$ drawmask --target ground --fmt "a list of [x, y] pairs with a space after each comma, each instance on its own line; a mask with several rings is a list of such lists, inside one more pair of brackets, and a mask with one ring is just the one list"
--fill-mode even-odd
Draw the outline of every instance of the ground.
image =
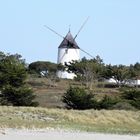
[[76, 132], [70, 132], [60, 131], [52, 130], [54, 131], [46, 130], [38, 130], [40, 131], [34, 130], [35, 131], [27, 130], [18, 130], [13, 129], [9, 130], [4, 130], [3, 133], [0, 133], [0, 139], [3, 140], [21, 140], [53, 140], [140, 140], [140, 136], [139, 135], [135, 136], [125, 135], [120, 135], [104, 134], [94, 133]]
[[[54, 108], [64, 108], [64, 105], [62, 101], [62, 97], [63, 95], [70, 86], [76, 86], [85, 87], [83, 83], [76, 81], [78, 82], [71, 80], [59, 80], [56, 82], [51, 81], [46, 78], [30, 78], [28, 81], [29, 85], [32, 87], [34, 92], [37, 97], [36, 99], [39, 103], [41, 107]], [[100, 84], [95, 83], [93, 86], [93, 91], [91, 91], [95, 94], [97, 94], [96, 96], [97, 98], [101, 98], [106, 94], [112, 96], [118, 95], [118, 89], [116, 88], [105, 88], [103, 87], [103, 83], [98, 83]]]

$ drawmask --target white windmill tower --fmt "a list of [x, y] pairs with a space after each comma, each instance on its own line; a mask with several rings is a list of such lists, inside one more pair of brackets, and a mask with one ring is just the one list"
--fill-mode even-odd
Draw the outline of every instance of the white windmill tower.
[[[70, 30], [69, 31], [62, 42], [61, 43], [58, 48], [58, 56], [57, 63], [60, 64], [65, 65], [65, 63], [68, 63], [74, 61], [72, 60], [76, 60], [79, 61], [80, 59], [80, 48], [78, 46], [71, 33]], [[66, 71], [58, 71], [57, 74], [58, 77], [61, 78], [72, 79], [76, 76], [75, 75], [74, 73], [69, 73]]]
[[[79, 61], [80, 59], [80, 50], [82, 51], [91, 57], [94, 58], [94, 57], [87, 52], [80, 48], [77, 44], [75, 40], [78, 35], [86, 23], [89, 17], [88, 17], [82, 25], [78, 32], [74, 38], [73, 37], [70, 31], [69, 29], [69, 31], [65, 37], [64, 37], [49, 27], [45, 25], [46, 29], [47, 28], [62, 38], [63, 38], [63, 40], [59, 46], [58, 49], [58, 54], [57, 63], [60, 64], [65, 65], [65, 63], [68, 63], [74, 61], [72, 60], [76, 60]], [[69, 73], [65, 70], [66, 71], [59, 71], [58, 70], [57, 75], [59, 78], [72, 79], [76, 76], [75, 75], [74, 73]]]

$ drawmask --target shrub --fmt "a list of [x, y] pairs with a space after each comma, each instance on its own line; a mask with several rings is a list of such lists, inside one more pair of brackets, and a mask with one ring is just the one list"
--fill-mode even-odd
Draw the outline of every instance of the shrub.
[[32, 90], [27, 86], [27, 76], [28, 76], [25, 62], [22, 58], [21, 60], [21, 56], [17, 54], [13, 55], [8, 54], [6, 55], [0, 52], [0, 93], [0, 104], [2, 105], [6, 105], [23, 106], [36, 106], [37, 104], [37, 103], [32, 101], [35, 97], [36, 96], [32, 94]]
[[140, 90], [139, 89], [131, 88], [126, 88], [128, 89], [123, 89], [122, 92], [122, 99], [123, 99], [127, 102], [131, 104], [133, 106], [138, 109], [140, 109]]
[[88, 94], [85, 90], [85, 89], [77, 87], [72, 88], [71, 86], [64, 95], [62, 100], [66, 105], [67, 108], [72, 109], [89, 109], [93, 108], [96, 109], [98, 108], [98, 104], [94, 97], [96, 95], [89, 93]]
[[117, 103], [111, 107], [111, 109], [124, 110], [136, 110], [136, 108], [129, 103], [127, 102], [119, 102]]
[[32, 94], [32, 90], [29, 88], [25, 87], [21, 87], [17, 88], [10, 86], [6, 86], [4, 87], [6, 88], [2, 89], [1, 93], [2, 92], [0, 96], [1, 98], [1, 103], [2, 105], [6, 105], [21, 106], [37, 106], [38, 104], [38, 103], [33, 101], [33, 100], [35, 97], [36, 96]]
[[101, 101], [99, 102], [100, 108], [101, 109], [109, 109], [119, 101], [117, 99], [113, 99], [110, 97], [106, 95], [105, 95]]

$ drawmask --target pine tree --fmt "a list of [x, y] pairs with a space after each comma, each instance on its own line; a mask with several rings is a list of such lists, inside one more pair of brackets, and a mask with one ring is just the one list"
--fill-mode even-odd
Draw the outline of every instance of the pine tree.
[[0, 88], [1, 92], [0, 97], [0, 104], [5, 105], [22, 106], [37, 106], [38, 103], [33, 101], [33, 100], [35, 97], [35, 95], [33, 95], [33, 91], [28, 87], [26, 83], [27, 75], [26, 66], [25, 62], [21, 57], [20, 55], [16, 54], [15, 55], [5, 54], [1, 52], [0, 55]]

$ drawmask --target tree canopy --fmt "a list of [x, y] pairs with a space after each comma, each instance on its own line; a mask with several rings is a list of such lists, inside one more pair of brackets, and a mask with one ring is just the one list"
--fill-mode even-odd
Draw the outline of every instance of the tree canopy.
[[38, 104], [32, 100], [36, 97], [33, 95], [33, 91], [28, 87], [26, 83], [27, 75], [27, 71], [25, 62], [21, 57], [20, 55], [16, 54], [15, 55], [5, 54], [1, 52], [0, 53], [0, 92], [1, 90], [0, 99], [0, 104], [5, 105], [23, 106], [35, 106]]
[[71, 62], [68, 64], [66, 63], [65, 65], [68, 72], [72, 72], [75, 73], [76, 77], [76, 79], [78, 79], [86, 83], [87, 87], [92, 88], [92, 84], [93, 82], [101, 77], [102, 70], [104, 69], [104, 65], [102, 60], [98, 55], [96, 58], [88, 60], [89, 59], [84, 58], [80, 61], [75, 61]]
[[40, 75], [41, 73], [42, 75], [44, 71], [44, 76], [51, 75], [55, 75], [57, 71], [58, 67], [58, 65], [54, 63], [46, 61], [35, 61], [37, 62], [33, 62], [29, 64], [28, 68], [30, 73], [34, 73], [34, 72]]

